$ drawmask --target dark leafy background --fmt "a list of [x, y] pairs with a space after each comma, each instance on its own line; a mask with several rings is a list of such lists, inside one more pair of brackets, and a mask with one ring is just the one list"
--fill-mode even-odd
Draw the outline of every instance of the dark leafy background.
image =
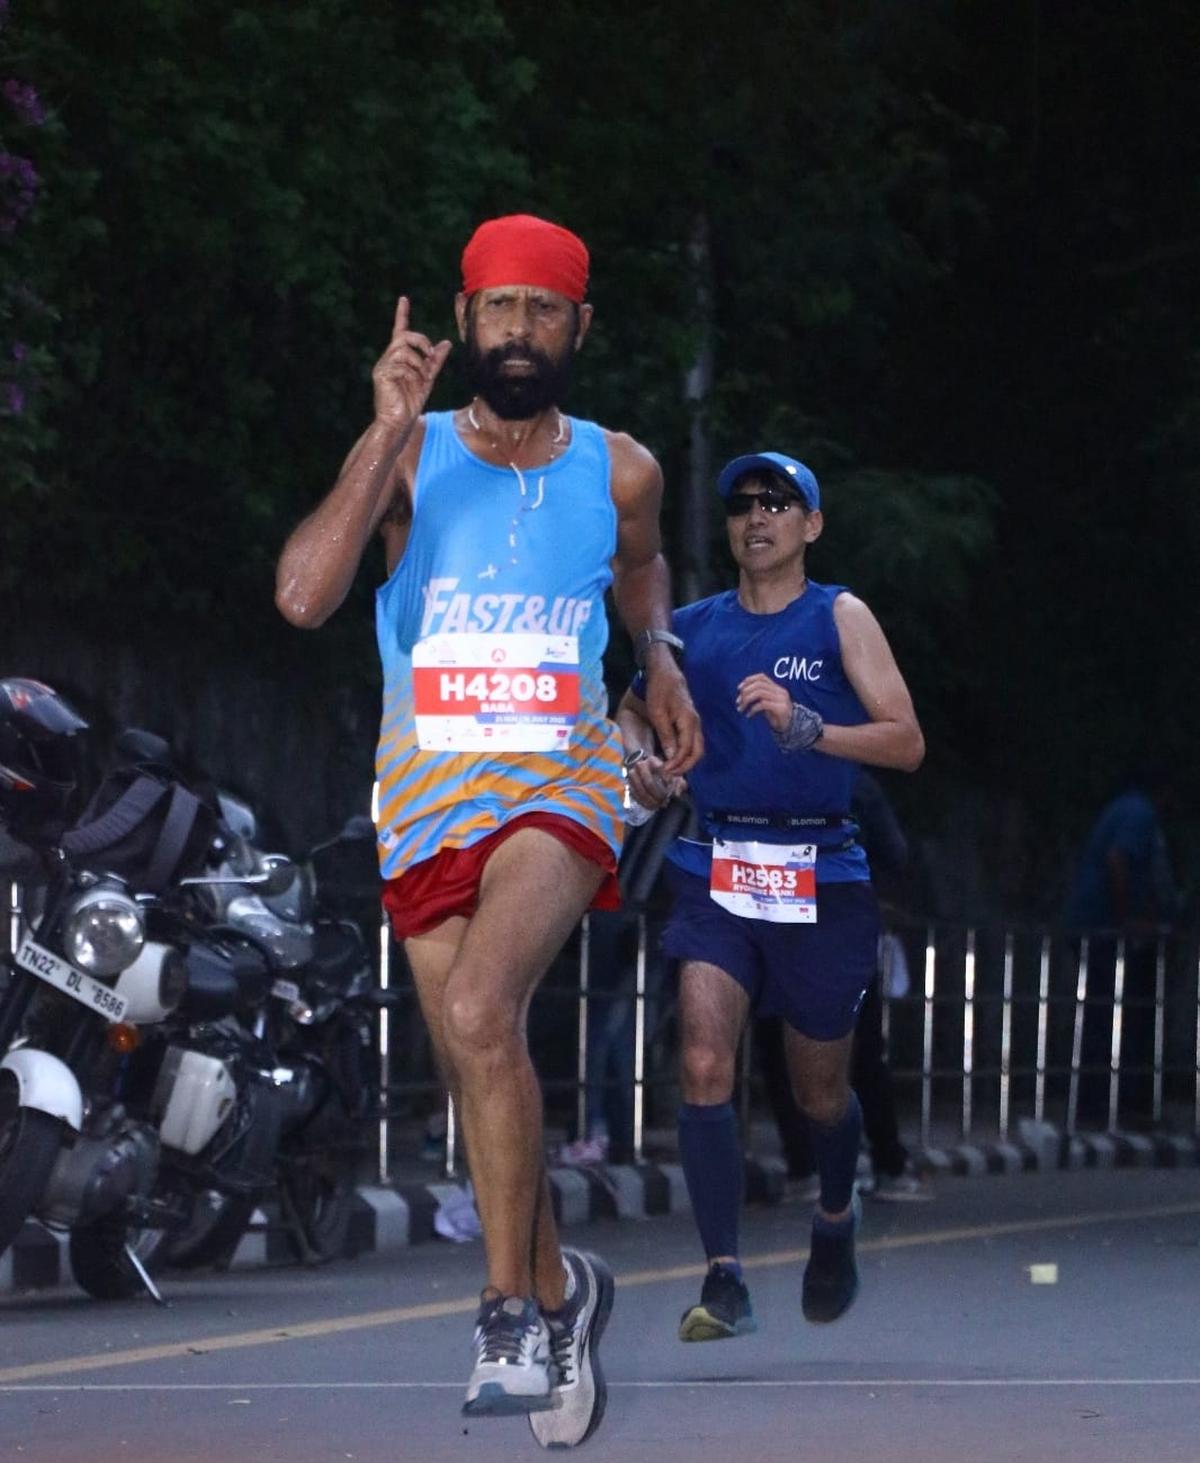
[[[668, 477], [665, 529], [681, 585], [703, 592], [730, 582], [713, 501], [686, 491], [700, 461], [684, 377], [700, 351], [711, 351], [712, 385], [698, 423], [712, 461], [759, 444], [803, 455], [823, 480], [829, 523], [812, 570], [860, 591], [883, 620], [914, 690], [931, 745], [926, 769], [892, 788], [935, 865], [980, 864], [966, 905], [1042, 914], [1055, 908], [1070, 847], [1130, 760], [1153, 753], [1178, 765], [1185, 792], [1172, 835], [1187, 866], [1197, 791], [1186, 706], [1189, 653], [1200, 638], [1191, 574], [1200, 538], [1196, 81], [1200, 12], [1191, 2], [1090, 0], [841, 0], [745, 8], [708, 0], [649, 0], [634, 10], [573, 0], [260, 0], [112, 0], [17, 0], [0, 8], [3, 79], [35, 89], [0, 101], [0, 158], [25, 158], [38, 176], [32, 199], [17, 199], [12, 165], [0, 180], [0, 592], [4, 669], [58, 678], [102, 725], [149, 720], [258, 799], [294, 838], [313, 837], [361, 802], [369, 771], [376, 678], [369, 624], [375, 553], [340, 618], [315, 638], [286, 629], [271, 607], [273, 561], [288, 529], [322, 494], [370, 412], [369, 373], [402, 288], [429, 333], [447, 333], [460, 246], [482, 216], [528, 208], [568, 222], [591, 244], [597, 324], [582, 360], [571, 409], [633, 432], [657, 451]], [[618, 686], [628, 663], [618, 640], [610, 669]], [[452, 367], [434, 405], [461, 392]]]

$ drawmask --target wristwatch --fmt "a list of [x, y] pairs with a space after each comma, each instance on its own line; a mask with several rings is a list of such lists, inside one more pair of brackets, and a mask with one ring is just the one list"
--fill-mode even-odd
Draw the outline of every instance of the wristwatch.
[[681, 660], [684, 650], [684, 642], [677, 636], [667, 630], [647, 628], [641, 631], [633, 640], [633, 651], [635, 664], [639, 671], [644, 670], [647, 657], [651, 646], [656, 643], [664, 643], [671, 647], [677, 660]]

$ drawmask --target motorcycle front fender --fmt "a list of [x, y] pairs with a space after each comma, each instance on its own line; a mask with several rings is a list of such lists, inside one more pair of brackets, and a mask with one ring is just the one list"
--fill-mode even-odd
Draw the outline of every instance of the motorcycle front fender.
[[65, 1122], [78, 1133], [82, 1129], [83, 1099], [78, 1082], [71, 1070], [64, 1062], [48, 1053], [29, 1047], [21, 1047], [7, 1053], [0, 1062], [0, 1069], [12, 1072], [17, 1082], [20, 1105], [42, 1111]]

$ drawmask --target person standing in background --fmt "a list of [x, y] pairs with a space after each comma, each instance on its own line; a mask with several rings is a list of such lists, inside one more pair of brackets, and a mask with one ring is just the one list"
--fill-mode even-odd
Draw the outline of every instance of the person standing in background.
[[1064, 912], [1064, 923], [1077, 939], [1088, 938], [1088, 984], [1082, 1042], [1077, 1120], [1088, 1125], [1108, 1125], [1112, 1027], [1118, 941], [1122, 941], [1125, 959], [1121, 1062], [1121, 1106], [1129, 1120], [1144, 1125], [1152, 1116], [1157, 938], [1176, 922], [1180, 899], [1169, 858], [1164, 819], [1175, 804], [1175, 776], [1170, 765], [1148, 763], [1131, 771], [1115, 795], [1098, 814], [1078, 860]]

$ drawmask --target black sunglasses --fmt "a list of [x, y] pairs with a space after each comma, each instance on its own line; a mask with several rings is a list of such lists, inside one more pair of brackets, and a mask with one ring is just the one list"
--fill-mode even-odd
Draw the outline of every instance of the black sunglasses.
[[802, 500], [794, 494], [776, 489], [765, 489], [757, 494], [738, 492], [731, 493], [725, 500], [724, 506], [726, 518], [739, 517], [748, 514], [757, 503], [766, 512], [773, 515], [786, 512], [793, 507], [802, 506]]

